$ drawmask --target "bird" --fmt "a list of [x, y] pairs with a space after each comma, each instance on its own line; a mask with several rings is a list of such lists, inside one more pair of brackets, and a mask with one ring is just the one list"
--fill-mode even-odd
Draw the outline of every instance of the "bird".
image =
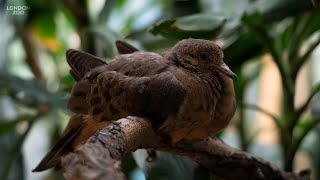
[[84, 142], [96, 132], [123, 117], [132, 116], [145, 117], [151, 120], [158, 132], [168, 138], [170, 143], [174, 144], [184, 140], [189, 141], [204, 139], [219, 132], [228, 125], [236, 110], [236, 101], [234, 87], [234, 81], [238, 78], [230, 69], [223, 60], [224, 56], [222, 49], [216, 44], [209, 40], [188, 38], [178, 41], [170, 50], [158, 53], [140, 51], [133, 46], [123, 41], [115, 41], [119, 54], [110, 61], [106, 61], [100, 58], [82, 51], [70, 49], [66, 52], [67, 61], [71, 68], [70, 73], [76, 81], [72, 89], [67, 108], [74, 113], [61, 138], [33, 171], [42, 171], [54, 167], [59, 167], [60, 157], [74, 150], [76, 146]]

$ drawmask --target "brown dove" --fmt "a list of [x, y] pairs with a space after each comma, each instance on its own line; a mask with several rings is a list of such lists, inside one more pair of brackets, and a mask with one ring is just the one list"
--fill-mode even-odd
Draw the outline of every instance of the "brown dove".
[[71, 119], [62, 137], [33, 171], [41, 171], [59, 165], [59, 157], [71, 151], [80, 143], [85, 141], [97, 131], [118, 119], [129, 116], [147, 117], [158, 127], [158, 131], [170, 138], [171, 143], [176, 143], [182, 140], [190, 141], [205, 138], [218, 132], [228, 125], [235, 112], [236, 104], [233, 82], [237, 77], [223, 61], [223, 52], [219, 46], [208, 40], [194, 39], [180, 40], [170, 51], [160, 53], [146, 52], [139, 51], [132, 46], [121, 41], [116, 42], [119, 54], [113, 60], [106, 62], [99, 58], [84, 52], [75, 50], [68, 50], [66, 54], [68, 62], [71, 68], [70, 72], [73, 77], [77, 81], [72, 90], [68, 104], [68, 108], [76, 114]]

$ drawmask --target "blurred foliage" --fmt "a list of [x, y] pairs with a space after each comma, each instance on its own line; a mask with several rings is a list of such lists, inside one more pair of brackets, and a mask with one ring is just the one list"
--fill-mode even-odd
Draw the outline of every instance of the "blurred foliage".
[[[314, 86], [307, 101], [299, 108], [294, 107], [295, 88], [297, 75], [303, 65], [308, 61], [311, 54], [320, 42], [320, 21], [319, 0], [271, 0], [267, 1], [257, 0], [242, 0], [236, 1], [228, 0], [146, 1], [112, 0], [76, 1], [69, 0], [63, 1], [7, 0], [0, 3], [0, 28], [2, 35], [0, 42], [0, 111], [0, 143], [5, 151], [0, 155], [2, 162], [0, 166], [0, 179], [24, 179], [26, 171], [30, 172], [32, 168], [23, 163], [24, 157], [29, 155], [23, 153], [22, 146], [33, 125], [41, 121], [53, 122], [55, 129], [48, 131], [49, 137], [66, 123], [68, 112], [65, 105], [67, 97], [74, 82], [68, 72], [68, 68], [64, 58], [64, 52], [69, 48], [78, 48], [102, 57], [112, 58], [115, 54], [114, 41], [118, 39], [124, 39], [134, 44], [141, 49], [152, 51], [161, 51], [169, 48], [180, 39], [192, 37], [210, 39], [222, 44], [225, 54], [225, 61], [237, 74], [239, 79], [235, 84], [239, 115], [236, 121], [240, 142], [240, 147], [244, 150], [248, 150], [256, 134], [248, 129], [246, 109], [253, 109], [269, 116], [274, 120], [280, 133], [283, 163], [285, 170], [291, 171], [293, 167], [293, 160], [304, 139], [312, 131], [317, 134], [317, 138], [320, 143], [319, 129], [313, 131], [320, 121], [318, 116], [319, 106], [313, 106], [312, 116], [307, 119], [301, 117], [310, 105], [313, 98], [320, 90], [320, 84]], [[146, 162], [146, 156], [127, 156], [123, 163], [123, 170], [130, 179], [136, 178], [132, 175], [139, 166], [145, 173], [148, 179], [210, 179], [211, 175], [192, 161], [166, 153], [158, 153], [154, 162]], [[280, 117], [275, 115], [254, 104], [245, 103], [245, 90], [259, 75], [261, 69], [260, 56], [269, 52], [281, 73], [283, 88], [283, 103]], [[319, 169], [320, 159], [318, 155], [320, 147], [318, 143], [318, 147], [314, 146], [308, 149], [315, 169], [315, 178], [320, 179]], [[23, 15], [15, 15], [6, 8], [15, 5], [28, 5], [31, 10], [25, 10]], [[247, 63], [256, 64], [248, 70]], [[57, 178], [57, 175], [49, 174], [50, 178]]]
[[164, 20], [153, 26], [148, 30], [155, 35], [161, 34], [162, 36], [170, 38], [182, 39], [191, 37], [196, 38], [205, 38], [209, 39], [217, 36], [225, 22], [225, 17], [214, 16], [207, 14], [198, 14], [194, 15], [186, 16], [171, 20]]

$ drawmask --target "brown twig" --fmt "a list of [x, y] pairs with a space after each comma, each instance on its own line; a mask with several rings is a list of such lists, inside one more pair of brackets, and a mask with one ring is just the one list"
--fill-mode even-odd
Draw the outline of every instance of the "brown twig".
[[22, 43], [26, 54], [26, 58], [25, 60], [33, 74], [35, 78], [35, 79], [40, 80], [44, 80], [44, 79], [43, 75], [39, 66], [38, 60], [39, 60], [35, 45], [34, 39], [33, 39], [29, 29], [27, 28], [23, 30], [21, 34]]
[[120, 167], [121, 160], [126, 153], [133, 151], [139, 148], [152, 148], [156, 150], [166, 151], [180, 155], [186, 156], [192, 159], [208, 169], [216, 175], [225, 179], [299, 179], [310, 179], [310, 172], [306, 171], [297, 174], [283, 171], [271, 165], [267, 162], [261, 159], [256, 158], [244, 152], [231, 148], [216, 138], [209, 138], [205, 140], [189, 142], [180, 142], [176, 144], [171, 144], [153, 130], [153, 127], [148, 119], [133, 117], [127, 117], [114, 122], [113, 124], [102, 130], [92, 137], [85, 143], [78, 146], [75, 152], [69, 154], [62, 158], [62, 165], [64, 169], [64, 174], [67, 179], [125, 179]]

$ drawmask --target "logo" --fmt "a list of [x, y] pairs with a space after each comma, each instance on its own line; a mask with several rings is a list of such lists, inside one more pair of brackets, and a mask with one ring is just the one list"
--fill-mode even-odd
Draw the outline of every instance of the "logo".
[[30, 6], [23, 6], [15, 5], [11, 5], [6, 7], [7, 12], [8, 12], [12, 15], [24, 15], [25, 13], [25, 11], [29, 11], [30, 10]]

